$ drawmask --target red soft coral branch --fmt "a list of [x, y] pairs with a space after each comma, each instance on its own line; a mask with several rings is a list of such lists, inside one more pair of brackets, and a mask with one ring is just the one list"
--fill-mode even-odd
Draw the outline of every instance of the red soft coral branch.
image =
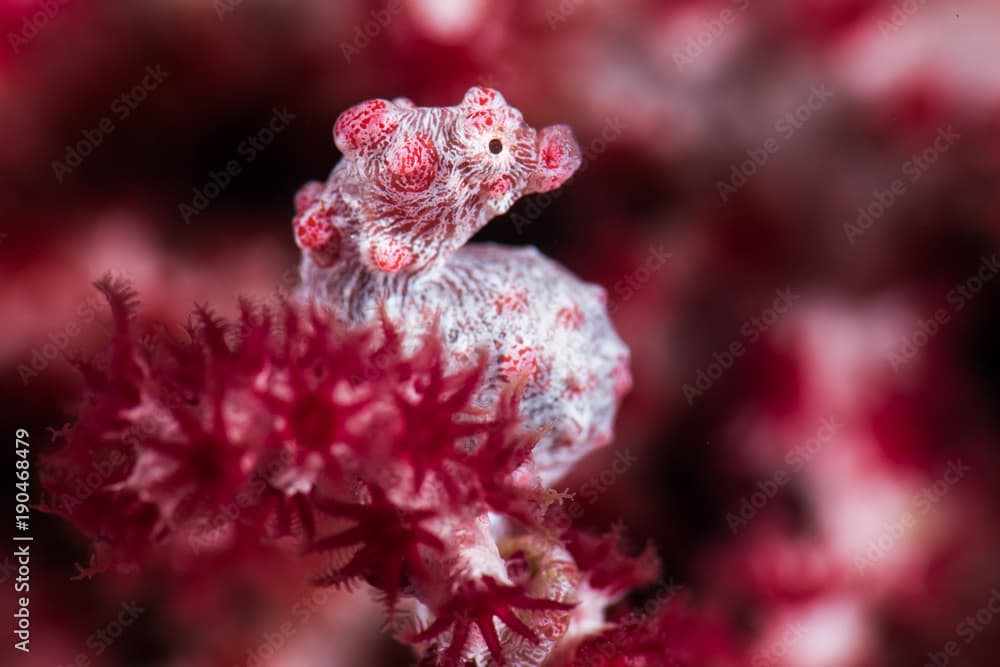
[[709, 664], [732, 664], [733, 652], [725, 631], [720, 623], [703, 612], [696, 612], [687, 594], [672, 592], [661, 600], [652, 612], [646, 615], [633, 613], [626, 615], [608, 629], [583, 641], [565, 667], [698, 667]]
[[646, 585], [656, 580], [660, 572], [660, 562], [653, 546], [649, 543], [638, 555], [629, 556], [623, 525], [617, 524], [608, 532], [600, 536], [581, 531], [570, 531], [567, 542], [567, 546], [579, 568], [589, 572], [589, 582], [592, 587], [606, 591], [610, 596], [616, 596], [634, 588]]

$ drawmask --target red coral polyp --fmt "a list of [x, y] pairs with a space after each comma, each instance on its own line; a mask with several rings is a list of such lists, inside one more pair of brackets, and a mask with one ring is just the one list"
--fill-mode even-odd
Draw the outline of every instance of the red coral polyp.
[[451, 630], [450, 644], [439, 663], [444, 667], [458, 667], [468, 644], [472, 627], [475, 626], [497, 664], [513, 664], [506, 661], [493, 618], [499, 619], [506, 627], [532, 643], [539, 642], [539, 635], [514, 611], [560, 611], [567, 612], [575, 606], [554, 600], [529, 597], [520, 587], [501, 584], [492, 577], [486, 575], [479, 580], [464, 583], [445, 605], [438, 611], [436, 621], [410, 639], [415, 642], [427, 642]]
[[325, 498], [315, 498], [313, 502], [320, 511], [328, 515], [353, 521], [355, 526], [330, 536], [321, 538], [310, 544], [310, 551], [327, 551], [360, 546], [353, 554], [348, 562], [314, 579], [318, 585], [338, 585], [354, 578], [364, 578], [385, 591], [386, 601], [390, 609], [394, 608], [402, 581], [408, 581], [411, 574], [428, 575], [420, 552], [422, 548], [441, 553], [445, 548], [444, 542], [421, 524], [437, 515], [436, 509], [405, 510], [392, 504], [385, 493], [378, 487], [371, 487], [371, 503], [351, 503]]

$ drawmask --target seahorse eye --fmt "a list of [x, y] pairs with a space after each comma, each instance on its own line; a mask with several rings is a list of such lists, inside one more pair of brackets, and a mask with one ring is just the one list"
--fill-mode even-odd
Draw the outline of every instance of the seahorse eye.
[[503, 149], [503, 145], [500, 139], [494, 138], [489, 143], [489, 149], [492, 154], [499, 154]]

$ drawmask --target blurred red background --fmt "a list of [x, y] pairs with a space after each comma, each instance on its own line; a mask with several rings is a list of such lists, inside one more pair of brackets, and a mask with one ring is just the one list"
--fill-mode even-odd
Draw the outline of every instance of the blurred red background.
[[[999, 281], [1000, 5], [985, 1], [654, 2], [650, 0], [285, 1], [277, 0], [6, 0], [0, 3], [0, 128], [0, 310], [4, 432], [27, 428], [37, 454], [70, 418], [80, 384], [64, 357], [96, 353], [107, 333], [107, 315], [90, 283], [109, 270], [134, 280], [150, 317], [181, 324], [195, 301], [232, 314], [240, 295], [268, 298], [294, 288], [298, 255], [290, 233], [293, 193], [306, 180], [323, 178], [339, 158], [329, 132], [339, 112], [365, 98], [407, 96], [420, 105], [455, 105], [470, 85], [495, 86], [534, 126], [568, 122], [585, 150], [584, 168], [556, 196], [528, 198], [483, 230], [479, 238], [533, 246], [608, 290], [616, 326], [631, 348], [636, 385], [619, 414], [615, 444], [584, 461], [562, 486], [576, 493], [581, 524], [604, 528], [619, 521], [637, 543], [651, 539], [665, 562], [663, 585], [681, 586], [735, 647], [734, 664], [774, 667], [994, 665], [1000, 652], [1000, 495]], [[376, 607], [363, 596], [307, 588], [302, 572], [281, 559], [253, 554], [212, 574], [143, 571], [71, 581], [88, 545], [67, 523], [36, 513], [32, 583], [35, 645], [29, 657], [5, 647], [5, 664], [208, 665], [403, 665], [414, 658], [379, 633]], [[97, 638], [132, 600], [143, 610], [112, 642]], [[12, 608], [10, 560], [0, 572]], [[274, 635], [290, 616], [293, 633]]]

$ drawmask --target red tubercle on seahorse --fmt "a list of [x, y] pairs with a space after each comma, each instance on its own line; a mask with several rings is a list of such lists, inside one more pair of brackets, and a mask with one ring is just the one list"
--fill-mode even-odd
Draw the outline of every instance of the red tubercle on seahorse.
[[392, 175], [391, 181], [395, 189], [405, 192], [416, 193], [428, 189], [433, 181], [437, 171], [439, 158], [436, 150], [426, 134], [418, 132], [407, 137], [389, 153], [386, 159], [387, 168]]

